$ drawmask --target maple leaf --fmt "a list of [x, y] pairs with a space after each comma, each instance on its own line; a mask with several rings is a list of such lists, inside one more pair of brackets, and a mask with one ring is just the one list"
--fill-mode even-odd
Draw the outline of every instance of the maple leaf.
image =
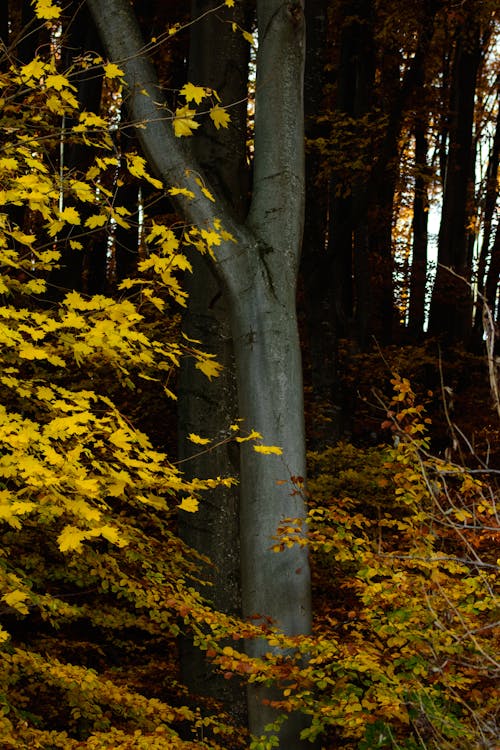
[[234, 7], [234, 0], [225, 0], [225, 5], [228, 7]]
[[131, 436], [122, 428], [118, 428], [109, 438], [110, 442], [111, 442], [116, 446], [125, 450], [130, 450], [130, 440]]
[[83, 542], [88, 534], [75, 526], [68, 525], [62, 530], [57, 539], [59, 548], [61, 552], [73, 550], [78, 551], [82, 550], [82, 540]]
[[93, 202], [95, 199], [95, 191], [92, 186], [84, 182], [77, 180], [71, 180], [70, 185], [71, 189], [75, 194], [78, 199], [83, 202]]
[[210, 380], [214, 377], [218, 377], [218, 376], [223, 368], [220, 364], [212, 360], [203, 360], [196, 363], [195, 367], [205, 374]]
[[50, 0], [35, 0], [34, 4], [35, 6], [35, 15], [40, 19], [45, 20], [58, 19], [61, 14], [61, 9], [53, 4]]
[[227, 128], [230, 121], [230, 116], [224, 107], [220, 107], [218, 104], [211, 108], [211, 109], [209, 114], [217, 130], [221, 127]]
[[195, 497], [189, 496], [191, 497], [184, 498], [178, 507], [182, 510], [192, 513], [198, 511], [199, 507], [199, 502]]
[[249, 435], [248, 435], [244, 437], [235, 437], [236, 441], [240, 443], [256, 439], [262, 439], [262, 435], [258, 432], [254, 430], [252, 430]]
[[202, 181], [197, 180], [198, 185], [199, 184], [201, 191], [210, 201], [214, 203], [216, 202], [214, 197], [210, 191], [200, 182]]
[[157, 188], [162, 189], [162, 182], [151, 176], [146, 169], [146, 162], [144, 158], [136, 154], [126, 154], [128, 171], [134, 176], [139, 178], [143, 177]]
[[198, 104], [205, 98], [210, 91], [205, 88], [206, 87], [196, 86], [189, 82], [184, 85], [180, 91], [180, 95], [184, 96], [187, 102], [194, 101]]
[[64, 87], [65, 88], [70, 88], [75, 91], [77, 91], [75, 87], [69, 83], [68, 79], [62, 74], [51, 74], [46, 77], [45, 83], [47, 88], [53, 88], [58, 91], [62, 91]]
[[183, 195], [186, 197], [191, 198], [189, 199], [195, 198], [195, 193], [190, 190], [186, 188], [181, 188], [173, 187], [168, 189], [168, 193], [173, 196], [178, 195]]
[[192, 134], [193, 130], [198, 128], [200, 124], [191, 118], [197, 113], [186, 105], [176, 109], [175, 116], [173, 120], [173, 125], [176, 138], [177, 137], [189, 136]]
[[106, 525], [94, 530], [101, 536], [111, 543], [119, 547], [127, 546], [128, 542], [124, 538], [120, 536], [118, 530], [110, 525]]
[[283, 452], [281, 448], [277, 446], [255, 445], [254, 444], [253, 448], [256, 452], [267, 455], [275, 454], [276, 455], [282, 455]]
[[92, 229], [106, 224], [108, 220], [107, 214], [100, 214], [94, 215], [89, 217], [85, 222], [85, 226]]
[[255, 46], [255, 39], [253, 35], [249, 32], [245, 30], [242, 30], [242, 33], [243, 37], [250, 45]]
[[29, 610], [24, 602], [28, 597], [28, 593], [18, 590], [16, 590], [5, 594], [2, 596], [2, 600], [6, 602], [6, 604], [16, 610], [22, 614], [28, 614]]
[[4, 157], [0, 159], [0, 170], [5, 171], [10, 171], [18, 169], [18, 163], [17, 159], [10, 157]]
[[106, 78], [111, 79], [123, 76], [125, 72], [119, 68], [115, 63], [108, 63], [102, 67]]
[[209, 247], [215, 246], [219, 246], [222, 242], [220, 234], [213, 230], [209, 230], [201, 229], [201, 235]]
[[78, 211], [73, 207], [68, 207], [59, 213], [59, 218], [64, 221], [71, 224], [76, 225], [80, 224], [81, 220]]
[[37, 56], [27, 64], [21, 67], [20, 74], [23, 78], [30, 79], [34, 78], [39, 79], [44, 75], [45, 71], [45, 64], [41, 61], [39, 57]]
[[193, 443], [201, 445], [205, 445], [210, 443], [212, 441], [209, 439], [200, 437], [200, 436], [194, 433], [190, 433], [187, 438]]
[[19, 352], [19, 356], [24, 359], [34, 360], [37, 359], [43, 359], [47, 358], [47, 353], [42, 347], [37, 347], [27, 342], [20, 347]]

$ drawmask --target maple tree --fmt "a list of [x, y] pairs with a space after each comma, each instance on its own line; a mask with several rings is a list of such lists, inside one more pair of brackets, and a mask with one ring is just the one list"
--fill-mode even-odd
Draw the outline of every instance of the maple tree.
[[[130, 296], [118, 299], [67, 292], [59, 304], [45, 304], [44, 297], [64, 246], [68, 227], [73, 228], [68, 245], [78, 253], [92, 232], [110, 224], [127, 226], [128, 209], [117, 205], [106, 185], [106, 171], [118, 164], [113, 148], [110, 115], [80, 111], [72, 79], [81, 68], [60, 72], [55, 59], [39, 54], [27, 63], [2, 70], [2, 131], [11, 134], [0, 159], [1, 196], [2, 390], [1, 424], [2, 614], [2, 746], [78, 747], [92, 733], [88, 747], [130, 746], [131, 741], [154, 747], [184, 746], [174, 724], [207, 722], [187, 706], [173, 707], [163, 700], [125, 689], [111, 672], [98, 675], [88, 664], [100, 661], [98, 645], [82, 649], [77, 628], [101, 631], [105, 648], [121, 648], [131, 627], [140, 629], [146, 642], [173, 638], [179, 631], [179, 616], [187, 622], [199, 605], [200, 623], [210, 621], [207, 608], [186, 581], [195, 573], [192, 557], [171, 530], [176, 507], [195, 512], [201, 491], [232, 479], [189, 480], [120, 412], [109, 395], [109, 381], [115, 394], [144, 382], [161, 380], [169, 397], [168, 378], [182, 356], [192, 357], [208, 378], [216, 375], [220, 367], [193, 342], [157, 339], [148, 332], [149, 310], [168, 308], [168, 300], [186, 304], [177, 273], [190, 267], [182, 251], [182, 240], [170, 228], [153, 222], [146, 237], [151, 251], [138, 265], [139, 276], [121, 284]], [[51, 158], [61, 139], [56, 120], [62, 116], [75, 122], [67, 139], [94, 148], [95, 156], [88, 168], [53, 171]], [[142, 156], [127, 152], [124, 157], [130, 175], [159, 187], [161, 183], [147, 172]], [[191, 228], [185, 239], [208, 251], [217, 232]], [[57, 21], [61, 9], [50, 3], [38, 2], [35, 9], [39, 19]], [[22, 618], [41, 625], [41, 643], [23, 627]], [[79, 63], [87, 74], [104, 62], [96, 55]], [[102, 65], [105, 78], [112, 81], [122, 74], [112, 63]], [[60, 629], [66, 633], [62, 638], [53, 635]], [[132, 736], [127, 729], [133, 716]]]

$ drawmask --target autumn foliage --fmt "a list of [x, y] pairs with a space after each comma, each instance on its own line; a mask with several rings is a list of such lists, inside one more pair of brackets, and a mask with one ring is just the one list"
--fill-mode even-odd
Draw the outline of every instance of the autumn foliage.
[[[184, 338], [174, 324], [162, 332], [154, 317], [160, 314], [172, 321], [187, 299], [181, 277], [192, 270], [184, 251], [187, 245], [209, 256], [222, 239], [231, 239], [219, 223], [203, 228], [145, 219], [145, 248], [133, 278], [121, 280], [112, 296], [68, 291], [55, 301], [50, 282], [65, 247], [79, 253], [95, 232], [107, 231], [112, 265], [114, 230], [129, 226], [130, 210], [116, 203], [110, 173], [124, 163], [128, 179], [153, 190], [195, 197], [181, 184], [165, 189], [136, 150], [117, 153], [112, 109], [99, 115], [81, 110], [72, 81], [77, 72], [102, 69], [106, 85], [121, 99], [120, 68], [96, 56], [79, 61], [80, 68], [62, 72], [55, 56], [38, 56], [24, 65], [13, 63], [0, 69], [1, 110], [0, 203], [0, 615], [0, 743], [3, 748], [77, 749], [272, 748], [274, 739], [249, 738], [215, 702], [187, 694], [178, 672], [177, 637], [187, 632], [224, 678], [276, 686], [277, 728], [295, 710], [309, 717], [303, 737], [324, 747], [369, 750], [373, 748], [492, 748], [497, 740], [498, 662], [494, 632], [497, 599], [498, 485], [485, 464], [467, 465], [434, 456], [429, 437], [430, 421], [407, 379], [394, 372], [392, 402], [384, 404], [387, 445], [362, 449], [345, 444], [310, 454], [309, 511], [306, 529], [289, 518], [276, 531], [275, 554], [294, 544], [308, 545], [312, 557], [315, 613], [313, 635], [289, 639], [268, 623], [244, 622], [217, 611], [198, 592], [199, 558], [176, 535], [177, 511], [195, 512], [207, 489], [234, 482], [230, 476], [188, 481], [176, 463], [135, 425], [129, 400], [153, 383], [166, 398], [175, 398], [175, 374], [182, 357], [190, 357], [208, 378], [217, 377], [220, 368], [199, 342]], [[178, 93], [183, 102], [171, 116], [176, 136], [189, 136], [197, 126], [195, 105], [206, 107], [215, 128], [227, 127], [230, 117], [214, 90], [188, 84]], [[65, 138], [92, 151], [91, 164], [83, 170], [54, 169], [63, 116], [75, 123]], [[228, 425], [228, 441], [251, 442], [257, 454], [281, 454], [262, 435], [239, 424]], [[267, 638], [270, 653], [256, 660], [244, 654], [244, 639]], [[36, 0], [38, 19], [56, 22], [61, 9], [47, 0]], [[217, 441], [191, 434], [191, 442], [208, 451]], [[290, 492], [305, 492], [302, 478], [289, 477]], [[213, 201], [201, 180], [197, 188]]]

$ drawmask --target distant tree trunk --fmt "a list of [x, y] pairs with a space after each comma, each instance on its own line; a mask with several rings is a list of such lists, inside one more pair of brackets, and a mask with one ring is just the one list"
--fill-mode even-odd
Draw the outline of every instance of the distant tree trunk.
[[[415, 149], [415, 171], [412, 227], [413, 233], [412, 256], [410, 279], [410, 290], [408, 327], [413, 337], [417, 339], [422, 336], [424, 331], [427, 271], [428, 227], [428, 216], [429, 206], [427, 180], [428, 164], [427, 166], [428, 150], [427, 133], [428, 121], [421, 107], [414, 124]], [[417, 77], [415, 100], [424, 87], [424, 73], [422, 65]]]
[[456, 42], [452, 73], [450, 96], [449, 140], [438, 251], [438, 265], [431, 303], [429, 330], [432, 335], [442, 335], [448, 342], [468, 340], [472, 323], [471, 292], [469, 284], [471, 273], [468, 239], [469, 210], [468, 201], [470, 196], [473, 176], [473, 125], [476, 82], [480, 58], [479, 28], [473, 5], [468, 4], [468, 13], [459, 31]]
[[[61, 256], [58, 267], [51, 271], [49, 279], [49, 294], [51, 299], [60, 299], [68, 290], [78, 290], [91, 294], [104, 292], [106, 287], [106, 267], [107, 233], [102, 231], [93, 234], [87, 241], [84, 250], [76, 250], [70, 247], [71, 231], [68, 235], [58, 237]], [[74, 13], [67, 35], [62, 40], [61, 64], [64, 69], [68, 69], [75, 58], [89, 51], [99, 51], [101, 46], [96, 27], [86, 6], [74, 3], [68, 7], [68, 12]], [[61, 144], [59, 169], [66, 174], [74, 170], [86, 171], [96, 153], [82, 142], [71, 142], [71, 129], [77, 123], [63, 116], [61, 123]], [[102, 74], [103, 73], [80, 71], [74, 80], [77, 90], [77, 96], [81, 111], [99, 113], [102, 93]], [[85, 210], [89, 215], [92, 210], [88, 206], [82, 208], [85, 220]]]
[[[246, 223], [236, 222], [228, 205], [219, 197], [215, 205], [199, 193], [193, 173], [201, 173], [201, 167], [184, 151], [165, 118], [159, 117], [156, 102], [161, 101], [154, 71], [142, 53], [143, 44], [128, 0], [87, 0], [111, 57], [123, 67], [129, 86], [128, 99], [134, 120], [145, 125], [137, 131], [144, 151], [156, 171], [169, 185], [184, 178], [199, 197], [190, 201], [179, 196], [178, 206], [188, 220], [198, 226], [211, 225], [216, 216], [238, 241], [219, 245], [215, 267], [227, 292], [236, 364], [239, 413], [246, 426], [257, 430], [264, 436], [265, 444], [280, 446], [284, 454], [261, 456], [245, 443], [241, 451], [240, 535], [243, 615], [270, 616], [277, 626], [290, 636], [311, 631], [310, 578], [307, 549], [295, 547], [280, 554], [271, 552], [272, 536], [285, 517], [305, 518], [304, 498], [279, 480], [305, 476], [305, 452], [300, 351], [295, 308], [295, 296], [303, 223], [304, 199], [303, 118], [302, 92], [305, 30], [302, 4], [283, 5], [281, 0], [257, 0], [259, 39], [256, 90], [255, 158], [252, 202]], [[261, 700], [273, 695], [268, 688], [248, 687], [249, 728], [256, 735], [266, 734], [265, 726], [277, 717], [275, 711]], [[302, 716], [290, 716], [280, 732], [280, 748], [288, 750], [310, 746], [298, 738], [304, 723]], [[270, 649], [265, 641], [248, 643], [249, 653], [261, 655]]]
[[[332, 422], [324, 423], [318, 420], [310, 434], [311, 444], [317, 448], [327, 440], [332, 441], [339, 437], [342, 431], [340, 415], [338, 386], [337, 345], [338, 333], [336, 328], [331, 254], [328, 249], [328, 190], [325, 177], [321, 178], [321, 157], [316, 148], [310, 148], [306, 153], [306, 204], [304, 234], [301, 261], [301, 302], [305, 323], [305, 349], [307, 358], [306, 369], [310, 381], [313, 403], [322, 408], [332, 407]], [[323, 92], [325, 57], [328, 21], [326, 4], [321, 0], [310, 0], [306, 5], [306, 58], [304, 87], [306, 138], [312, 141], [323, 134], [324, 126], [317, 120], [323, 106]]]
[[491, 250], [490, 263], [486, 280], [485, 293], [486, 301], [493, 314], [498, 325], [500, 321], [499, 287], [500, 265], [500, 223], [496, 228], [495, 240]]
[[[370, 303], [370, 246], [368, 234], [368, 175], [356, 176], [351, 185], [334, 184], [330, 194], [332, 200], [330, 218], [329, 241], [333, 258], [333, 284], [337, 324], [340, 335], [355, 339], [355, 348], [365, 349], [368, 342], [368, 332], [372, 309]], [[376, 68], [373, 33], [374, 13], [373, 1], [347, 0], [341, 5], [342, 25], [338, 79], [337, 110], [359, 121], [371, 110]]]
[[486, 178], [486, 188], [484, 200], [484, 212], [482, 240], [477, 272], [478, 302], [475, 309], [474, 322], [475, 341], [482, 341], [482, 304], [481, 297], [485, 294], [486, 276], [486, 270], [488, 259], [492, 260], [492, 252], [490, 248], [493, 230], [493, 219], [498, 197], [498, 187], [500, 152], [500, 106], [498, 110], [494, 137], [489, 157]]
[[387, 115], [387, 125], [371, 171], [368, 190], [368, 212], [371, 274], [370, 293], [370, 303], [372, 307], [370, 331], [380, 343], [390, 343], [395, 330], [392, 231], [393, 233], [394, 201], [399, 173], [400, 153], [400, 140], [405, 114], [410, 103], [420, 92], [425, 80], [424, 71], [434, 34], [435, 18], [439, 5], [438, 0], [423, 0], [418, 10], [418, 33], [415, 51], [411, 59], [407, 62], [404, 74], [400, 74], [401, 59], [399, 45], [392, 43], [383, 51], [381, 66], [381, 86], [382, 106]]
[[413, 231], [412, 260], [410, 281], [409, 328], [413, 336], [417, 338], [423, 334], [425, 319], [425, 305], [427, 270], [428, 218], [428, 197], [425, 173], [427, 153], [427, 141], [425, 128], [422, 123], [418, 123], [415, 130], [415, 163], [416, 175], [415, 179], [412, 223]]

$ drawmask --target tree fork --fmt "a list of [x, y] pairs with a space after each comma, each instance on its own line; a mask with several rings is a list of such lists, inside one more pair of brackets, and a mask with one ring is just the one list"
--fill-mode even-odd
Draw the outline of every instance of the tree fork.
[[[126, 0], [87, 0], [109, 56], [123, 68], [129, 89], [127, 103], [133, 120], [141, 125], [137, 135], [153, 169], [169, 184], [192, 182], [197, 198], [191, 201], [180, 198], [177, 205], [188, 221], [199, 226], [211, 225], [216, 215], [237, 240], [237, 244], [226, 242], [217, 249], [217, 271], [227, 291], [235, 350], [239, 411], [247, 426], [262, 433], [267, 444], [279, 445], [283, 456], [258, 456], [248, 445], [241, 452], [241, 515], [240, 522], [243, 615], [265, 615], [287, 634], [292, 636], [310, 632], [310, 574], [306, 550], [296, 547], [282, 554], [271, 553], [272, 537], [281, 521], [287, 517], [305, 518], [304, 498], [288, 485], [277, 483], [292, 476], [305, 476], [305, 450], [301, 364], [295, 306], [295, 296], [304, 214], [303, 81], [305, 24], [302, 4], [271, 0], [257, 1], [259, 37], [256, 90], [255, 153], [252, 202], [246, 223], [238, 223], [220, 197], [215, 205], [199, 194], [192, 175], [202, 170], [174, 136], [152, 66], [144, 54], [144, 45], [131, 7]], [[249, 730], [256, 735], [265, 734], [265, 727], [277, 714], [260, 700], [273, 695], [265, 688], [248, 688]], [[280, 732], [280, 748], [291, 750], [307, 746], [299, 737], [303, 721], [299, 716], [289, 718]], [[250, 654], [261, 655], [271, 649], [264, 643], [256, 642], [249, 645]], [[269, 248], [264, 263], [257, 247]]]

